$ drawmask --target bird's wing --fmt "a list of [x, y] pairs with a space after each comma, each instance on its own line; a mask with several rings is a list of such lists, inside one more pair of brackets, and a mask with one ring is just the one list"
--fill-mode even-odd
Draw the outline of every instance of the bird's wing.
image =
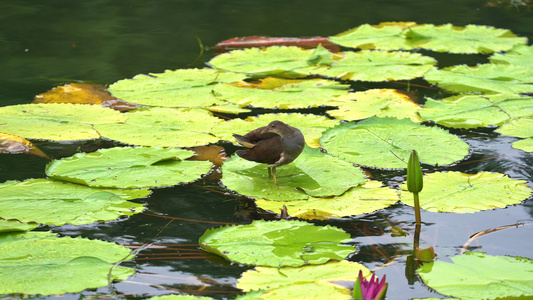
[[233, 134], [234, 137], [238, 143], [244, 147], [248, 148], [252, 148], [256, 145], [253, 142], [244, 136], [236, 134]]

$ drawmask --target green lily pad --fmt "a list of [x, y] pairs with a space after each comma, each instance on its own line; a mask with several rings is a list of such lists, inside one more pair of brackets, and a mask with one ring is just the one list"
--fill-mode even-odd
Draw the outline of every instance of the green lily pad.
[[405, 36], [410, 39], [414, 45], [426, 49], [432, 50], [438, 52], [461, 53], [469, 54], [478, 53], [485, 54], [509, 50], [516, 45], [527, 43], [527, 38], [517, 36], [507, 29], [500, 29], [489, 26], [473, 25], [468, 25], [464, 27], [453, 26], [452, 24], [448, 24], [437, 26], [430, 24], [424, 24], [410, 27]]
[[[496, 131], [503, 135], [514, 136], [521, 138], [526, 138], [533, 137], [533, 118], [522, 118], [520, 119], [513, 120], [504, 124], [498, 129]], [[530, 110], [533, 108], [529, 108]]]
[[[25, 223], [15, 220], [0, 220], [0, 235], [1, 233], [12, 232], [21, 232], [33, 230], [39, 226], [39, 224], [33, 223]], [[1, 204], [1, 199], [0, 202]]]
[[261, 164], [245, 160], [235, 155], [222, 166], [223, 177], [222, 182], [228, 189], [236, 191], [240, 194], [256, 198], [263, 198], [278, 201], [284, 201], [306, 199], [310, 196], [321, 197], [341, 194], [352, 187], [364, 183], [366, 180], [361, 170], [344, 161], [323, 153], [318, 149], [305, 147], [301, 155], [293, 162], [287, 165], [276, 168], [277, 172], [278, 187], [268, 175], [266, 164]]
[[0, 124], [0, 132], [14, 135], [30, 139], [38, 139], [58, 141], [65, 141], [95, 139], [100, 138], [100, 134], [93, 128], [93, 124], [104, 124], [119, 123], [123, 122], [126, 118], [123, 114], [115, 110], [96, 105], [51, 103], [49, 104], [28, 104], [0, 107], [0, 114], [2, 117]]
[[95, 128], [103, 137], [124, 143], [133, 145], [148, 146], [171, 147], [191, 147], [205, 145], [211, 143], [215, 143], [219, 140], [209, 133], [215, 124], [224, 121], [218, 118], [213, 117], [211, 113], [202, 109], [191, 109], [159, 108], [155, 107], [146, 109], [139, 109], [125, 114], [128, 118], [124, 124], [114, 124], [96, 125]]
[[429, 164], [447, 165], [462, 160], [468, 153], [470, 147], [456, 136], [441, 128], [424, 126], [407, 119], [383, 118], [374, 117], [355, 123], [343, 123], [325, 132], [320, 140], [321, 145], [332, 155], [356, 164], [379, 168], [406, 168], [408, 159], [413, 149], [417, 151], [422, 162]]
[[181, 69], [177, 70], [167, 70], [163, 73], [151, 73], [148, 75], [140, 74], [131, 79], [126, 79], [118, 81], [109, 86], [109, 90], [114, 96], [122, 100], [133, 103], [151, 106], [172, 107], [184, 107], [188, 108], [199, 107], [208, 107], [214, 105], [220, 105], [226, 103], [213, 96], [212, 92], [217, 83], [234, 82], [244, 79], [246, 76], [242, 74], [223, 72], [211, 69]]
[[220, 99], [243, 106], [248, 106], [268, 108], [290, 109], [314, 107], [329, 105], [329, 102], [339, 96], [347, 94], [349, 86], [341, 84], [335, 81], [321, 79], [299, 80], [281, 79], [268, 77], [262, 80], [258, 83], [252, 83], [240, 82], [233, 84], [221, 84], [214, 87], [212, 92]]
[[441, 261], [439, 260], [425, 263], [416, 271], [425, 283], [431, 288], [444, 295], [457, 297], [461, 299], [508, 299], [528, 299], [533, 298], [533, 282], [531, 275], [533, 272], [533, 260], [521, 257], [497, 256], [493, 256], [478, 252], [468, 252], [465, 254], [451, 257], [452, 263]]
[[338, 97], [333, 101], [328, 104], [339, 108], [327, 111], [328, 114], [337, 119], [352, 121], [365, 119], [373, 116], [382, 117], [394, 117], [398, 119], [408, 118], [415, 122], [422, 122], [417, 112], [421, 109], [419, 105], [411, 100], [408, 95], [397, 90], [391, 89], [373, 89], [360, 92], [351, 93], [347, 95]]
[[114, 264], [123, 260], [131, 259], [130, 250], [120, 245], [102, 241], [67, 237], [43, 236], [30, 232], [23, 235], [14, 236], [7, 234], [0, 234], [0, 294], [11, 294], [16, 293], [32, 295], [51, 295], [80, 292], [86, 289], [107, 286], [110, 280], [125, 280], [129, 276], [134, 274], [134, 270], [120, 266], [113, 268]]
[[428, 57], [417, 53], [413, 53], [402, 51], [389, 52], [385, 51], [379, 51], [364, 50], [357, 52], [345, 52], [338, 55], [342, 57], [335, 60], [331, 66], [327, 68], [319, 68], [310, 70], [311, 74], [319, 75], [337, 78], [345, 80], [362, 81], [370, 81], [374, 82], [396, 80], [407, 80], [423, 76], [428, 70], [433, 69], [436, 62], [434, 58]]
[[279, 213], [280, 209], [285, 205], [290, 216], [302, 219], [317, 219], [322, 220], [332, 218], [338, 218], [369, 213], [385, 208], [394, 204], [399, 201], [398, 191], [387, 187], [382, 187], [381, 182], [369, 181], [362, 186], [353, 187], [342, 195], [331, 198], [321, 198], [311, 197], [305, 200], [281, 201], [256, 200], [256, 204], [259, 208]]
[[491, 63], [515, 65], [524, 67], [533, 68], [533, 45], [517, 45], [512, 49], [507, 52], [503, 53], [496, 53], [489, 58]]
[[427, 72], [424, 77], [428, 82], [433, 83], [444, 89], [454, 92], [470, 92], [493, 93], [512, 94], [527, 93], [533, 91], [533, 69], [521, 66], [513, 65], [489, 64], [484, 64], [473, 67], [463, 65], [455, 66], [438, 70], [434, 69]]
[[430, 120], [444, 126], [456, 128], [472, 128], [492, 126], [498, 126], [510, 120], [529, 116], [533, 116], [533, 97], [523, 97], [519, 95], [499, 95], [492, 95], [481, 96], [473, 95], [463, 95], [450, 97], [442, 100], [435, 100], [428, 98], [422, 110], [419, 111], [420, 116], [425, 120]]
[[[440, 173], [441, 172], [424, 175], [424, 189], [419, 193], [420, 201], [420, 207], [425, 210], [435, 212], [472, 213], [497, 208], [504, 208], [509, 205], [517, 204], [526, 199], [531, 195], [532, 191], [526, 184], [525, 180], [518, 180], [509, 178], [505, 175], [500, 173], [480, 172], [476, 174], [468, 174], [457, 172], [452, 172]], [[410, 206], [414, 206], [414, 203], [412, 194], [403, 194], [401, 201]], [[399, 187], [403, 190], [407, 190], [406, 183]]]
[[251, 48], [240, 50], [236, 50], [221, 54], [208, 61], [210, 65], [217, 69], [248, 74], [252, 74], [256, 76], [264, 77], [268, 76], [290, 78], [297, 78], [306, 77], [309, 73], [310, 66], [307, 60], [314, 52], [314, 50], [308, 50], [297, 47], [282, 47], [275, 46], [263, 48]]
[[199, 243], [205, 250], [219, 255], [229, 260], [243, 264], [277, 267], [289, 266], [294, 267], [310, 264], [322, 264], [332, 260], [342, 260], [355, 251], [353, 246], [338, 244], [350, 240], [350, 235], [338, 228], [330, 226], [317, 226], [301, 221], [289, 221], [285, 220], [275, 221], [268, 221], [258, 220], [249, 225], [228, 226], [206, 231], [200, 238]]
[[282, 298], [291, 299], [322, 299], [326, 298], [333, 299], [351, 299], [351, 290], [347, 289], [343, 286], [334, 284], [334, 282], [345, 281], [355, 281], [360, 270], [363, 272], [363, 276], [367, 276], [371, 274], [367, 268], [360, 264], [343, 260], [344, 261], [330, 262], [320, 265], [310, 265], [296, 268], [290, 267], [277, 268], [273, 267], [256, 267], [255, 269], [244, 272], [238, 282], [237, 287], [247, 292], [254, 290], [261, 290], [267, 292], [261, 297], [264, 299], [278, 299]]
[[513, 148], [521, 150], [528, 152], [533, 152], [533, 138], [527, 138], [513, 143], [512, 146]]
[[409, 50], [413, 48], [411, 41], [405, 38], [405, 32], [412, 26], [416, 25], [416, 23], [410, 22], [385, 22], [377, 25], [364, 24], [357, 27], [338, 34], [334, 36], [329, 37], [330, 41], [342, 46], [347, 47], [363, 49], [398, 50], [400, 49]]
[[271, 121], [278, 120], [298, 128], [302, 131], [308, 146], [316, 148], [320, 147], [318, 140], [324, 131], [341, 123], [337, 120], [332, 120], [326, 117], [309, 114], [306, 115], [297, 113], [288, 114], [284, 113], [278, 114], [262, 114], [256, 117], [249, 117], [243, 120], [241, 119], [235, 119], [224, 122], [218, 123], [213, 128], [212, 133], [216, 135], [220, 140], [226, 140], [236, 142], [232, 134], [235, 133], [243, 135], [257, 128], [267, 126]]
[[155, 296], [148, 299], [151, 300], [209, 300], [214, 299], [209, 297], [204, 297], [189, 295], [176, 295], [174, 294], [172, 295]]
[[90, 153], [78, 153], [73, 156], [59, 160], [54, 160], [46, 166], [46, 173], [49, 177], [95, 187], [136, 188], [161, 187], [171, 186], [196, 180], [211, 170], [212, 163], [208, 161], [191, 161], [183, 160], [194, 155], [193, 151], [171, 148], [147, 147], [118, 147], [107, 149], [103, 149]]
[[0, 186], [0, 217], [4, 219], [14, 219], [24, 222], [32, 222], [50, 225], [57, 225], [72, 224], [77, 225], [103, 221], [114, 220], [123, 215], [129, 216], [141, 212], [145, 209], [142, 204], [126, 201], [149, 196], [151, 192], [147, 190], [124, 190], [91, 188], [81, 185], [47, 179], [30, 179], [22, 182], [11, 181]]

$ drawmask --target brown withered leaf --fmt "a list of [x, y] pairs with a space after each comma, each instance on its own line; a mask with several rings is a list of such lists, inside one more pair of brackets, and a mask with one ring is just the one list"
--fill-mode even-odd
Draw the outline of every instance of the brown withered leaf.
[[64, 103], [87, 104], [101, 104], [102, 106], [111, 108], [120, 111], [128, 111], [137, 108], [137, 104], [128, 103], [114, 97], [108, 92], [104, 86], [95, 84], [79, 83], [71, 83], [61, 86], [57, 86], [46, 92], [35, 96], [33, 103]]
[[0, 153], [23, 154], [31, 155], [40, 157], [50, 159], [47, 155], [29, 141], [23, 138], [13, 135], [2, 133], [0, 133]]
[[185, 149], [193, 151], [197, 154], [187, 159], [190, 160], [195, 160], [204, 161], [208, 160], [214, 164], [215, 170], [207, 175], [204, 179], [211, 182], [215, 182], [221, 179], [221, 174], [219, 170], [221, 166], [229, 157], [226, 156], [225, 149], [219, 146], [201, 146], [197, 147], [187, 148]]

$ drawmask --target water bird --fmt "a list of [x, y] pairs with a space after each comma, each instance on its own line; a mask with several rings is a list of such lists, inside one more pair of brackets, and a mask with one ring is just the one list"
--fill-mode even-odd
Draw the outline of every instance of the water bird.
[[267, 164], [269, 177], [271, 177], [277, 187], [276, 172], [276, 167], [288, 164], [295, 160], [303, 151], [305, 144], [305, 140], [301, 131], [280, 121], [276, 120], [263, 127], [258, 128], [244, 135], [232, 134], [238, 143], [246, 148], [245, 150], [237, 150], [236, 154], [240, 157], [247, 160]]

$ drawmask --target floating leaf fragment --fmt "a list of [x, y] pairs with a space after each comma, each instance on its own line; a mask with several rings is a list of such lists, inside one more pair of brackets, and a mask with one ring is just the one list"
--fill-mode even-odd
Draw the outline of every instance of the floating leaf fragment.
[[93, 187], [136, 188], [161, 187], [171, 186], [196, 180], [210, 171], [213, 164], [208, 161], [191, 161], [183, 160], [195, 154], [191, 151], [172, 148], [148, 147], [114, 147], [116, 148], [103, 149], [90, 153], [78, 153], [73, 156], [53, 161], [46, 166], [46, 174], [51, 178], [87, 185]]
[[229, 260], [244, 264], [277, 267], [289, 266], [294, 267], [310, 264], [322, 264], [332, 260], [342, 260], [356, 249], [352, 246], [339, 244], [350, 239], [350, 235], [338, 228], [330, 226], [317, 226], [301, 221], [289, 221], [285, 220], [273, 221], [256, 220], [252, 224], [229, 226], [208, 230], [200, 237], [199, 244], [205, 250], [219, 255]]
[[8, 134], [0, 133], [0, 153], [25, 154], [31, 155], [48, 159], [51, 159], [47, 155], [29, 141], [23, 138], [13, 135]]
[[[532, 189], [527, 186], [525, 180], [520, 180], [512, 179], [503, 174], [498, 173], [482, 172], [475, 174], [468, 174], [457, 172], [447, 172], [445, 173], [438, 172], [424, 175], [424, 188], [420, 193], [420, 207], [425, 210], [435, 212], [473, 213], [475, 212], [497, 208], [504, 208], [509, 205], [517, 204], [531, 196]], [[412, 195], [407, 194], [402, 196], [401, 201], [410, 206], [414, 205]], [[406, 191], [406, 185], [404, 184], [400, 188]]]

